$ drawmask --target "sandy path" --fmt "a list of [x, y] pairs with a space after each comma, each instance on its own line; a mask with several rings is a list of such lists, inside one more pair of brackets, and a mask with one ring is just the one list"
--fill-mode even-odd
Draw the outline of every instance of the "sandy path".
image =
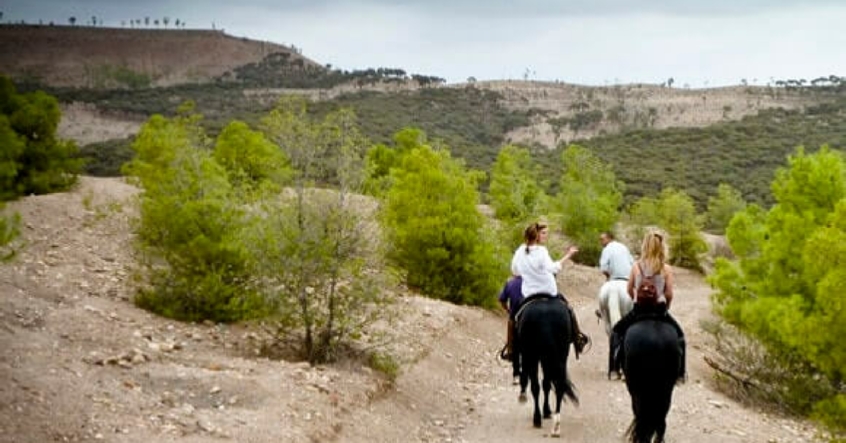
[[[709, 382], [712, 375], [710, 369], [702, 360], [707, 338], [699, 325], [700, 320], [710, 316], [707, 285], [699, 275], [680, 269], [676, 301], [672, 309], [688, 335], [688, 361], [690, 377], [687, 383], [676, 388], [672, 407], [668, 419], [667, 440], [671, 442], [725, 443], [758, 442], [789, 442], [812, 441], [812, 432], [808, 426], [791, 420], [776, 418], [760, 412], [747, 409], [714, 390]], [[571, 378], [577, 387], [581, 402], [578, 407], [566, 402], [562, 408], [562, 438], [569, 442], [601, 442], [620, 441], [631, 419], [630, 401], [624, 382], [607, 380], [605, 373], [607, 353], [607, 339], [601, 325], [597, 324], [593, 312], [595, 306], [583, 287], [574, 298], [581, 325], [594, 340], [593, 349], [577, 361], [571, 357], [569, 366]], [[503, 442], [540, 440], [549, 434], [551, 420], [545, 420], [543, 430], [534, 429], [531, 423], [532, 403], [522, 404], [517, 403], [517, 387], [510, 386], [508, 369], [492, 366], [490, 376], [498, 381], [473, 425], [468, 428], [462, 439], [469, 442]]]

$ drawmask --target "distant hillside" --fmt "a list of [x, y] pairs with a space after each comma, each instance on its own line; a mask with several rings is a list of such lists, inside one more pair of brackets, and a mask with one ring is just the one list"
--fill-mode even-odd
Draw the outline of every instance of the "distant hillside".
[[131, 154], [129, 146], [141, 123], [154, 113], [172, 115], [181, 102], [193, 101], [211, 135], [235, 118], [255, 125], [282, 95], [301, 94], [316, 101], [310, 110], [318, 115], [343, 106], [355, 110], [364, 133], [374, 142], [390, 142], [392, 134], [408, 125], [424, 129], [431, 139], [440, 139], [470, 166], [488, 172], [504, 142], [530, 146], [545, 173], [552, 193], [557, 189], [562, 145], [574, 142], [584, 145], [612, 164], [619, 178], [627, 183], [627, 203], [671, 185], [688, 191], [702, 209], [720, 182], [733, 184], [752, 202], [771, 203], [769, 187], [775, 168], [784, 164], [785, 156], [801, 143], [813, 151], [826, 142], [836, 149], [846, 149], [846, 78], [833, 75], [812, 80], [782, 80], [766, 86], [749, 85], [704, 89], [650, 85], [583, 86], [556, 82], [518, 81], [488, 81], [446, 85], [440, 77], [405, 73], [401, 68], [369, 68], [352, 71], [325, 68], [285, 46], [228, 36], [217, 31], [199, 31], [1, 25], [0, 30], [0, 71], [17, 79], [22, 91], [41, 89], [59, 98], [64, 113], [59, 135], [77, 140], [88, 158], [88, 174], [114, 175]]
[[585, 86], [555, 82], [525, 81], [480, 81], [473, 86], [502, 93], [506, 106], [513, 109], [533, 111], [530, 125], [518, 128], [508, 134], [507, 138], [515, 142], [552, 148], [560, 143], [633, 130], [660, 129], [679, 127], [703, 127], [713, 124], [736, 120], [755, 115], [760, 111], [775, 108], [797, 110], [831, 100], [834, 93], [828, 88], [790, 88], [771, 86], [737, 86], [702, 89], [643, 84], [632, 84], [605, 86]]
[[103, 28], [72, 26], [0, 25], [0, 72], [20, 81], [59, 87], [109, 88], [124, 87], [166, 86], [187, 83], [203, 83], [233, 72], [240, 67], [261, 62], [271, 55], [276, 55], [300, 66], [323, 69], [320, 65], [300, 55], [288, 47], [273, 43], [234, 37], [220, 31], [206, 30]]

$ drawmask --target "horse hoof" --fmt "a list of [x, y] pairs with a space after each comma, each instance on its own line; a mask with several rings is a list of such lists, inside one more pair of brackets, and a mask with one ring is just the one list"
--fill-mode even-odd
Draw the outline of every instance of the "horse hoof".
[[526, 403], [527, 401], [527, 395], [525, 392], [521, 392], [518, 397], [518, 402], [521, 403]]

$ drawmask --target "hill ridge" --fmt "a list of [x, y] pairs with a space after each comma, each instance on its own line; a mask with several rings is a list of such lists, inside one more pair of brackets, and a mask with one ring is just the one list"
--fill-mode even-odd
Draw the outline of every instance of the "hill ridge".
[[221, 30], [195, 29], [151, 29], [66, 26], [22, 25], [0, 25], [0, 72], [20, 81], [36, 82], [55, 87], [90, 87], [131, 86], [132, 80], [147, 86], [168, 86], [185, 83], [204, 83], [220, 77], [240, 66], [259, 62], [272, 54], [285, 54], [293, 60], [302, 60], [301, 65], [322, 68], [318, 63], [303, 56], [291, 47], [271, 42], [230, 35]]

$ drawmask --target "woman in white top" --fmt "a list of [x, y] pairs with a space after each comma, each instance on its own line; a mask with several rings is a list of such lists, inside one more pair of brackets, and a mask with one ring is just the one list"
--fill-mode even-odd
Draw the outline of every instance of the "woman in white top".
[[554, 262], [544, 244], [548, 237], [548, 227], [540, 223], [532, 223], [524, 232], [525, 243], [516, 250], [513, 257], [511, 267], [513, 275], [522, 277], [522, 292], [524, 299], [536, 295], [560, 298], [567, 307], [570, 317], [570, 322], [573, 329], [573, 342], [577, 359], [589, 342], [589, 338], [581, 332], [575, 314], [564, 296], [558, 291], [555, 276], [562, 269], [563, 261], [570, 259], [579, 249], [574, 246], [569, 247], [565, 256]]
[[523, 281], [522, 286], [522, 292], [525, 298], [537, 294], [546, 294], [554, 297], [559, 293], [554, 275], [562, 269], [562, 263], [579, 251], [574, 245], [570, 247], [564, 257], [554, 262], [544, 244], [548, 237], [548, 226], [538, 223], [532, 223], [524, 232], [525, 243], [515, 251], [511, 265], [512, 274], [521, 276]]

